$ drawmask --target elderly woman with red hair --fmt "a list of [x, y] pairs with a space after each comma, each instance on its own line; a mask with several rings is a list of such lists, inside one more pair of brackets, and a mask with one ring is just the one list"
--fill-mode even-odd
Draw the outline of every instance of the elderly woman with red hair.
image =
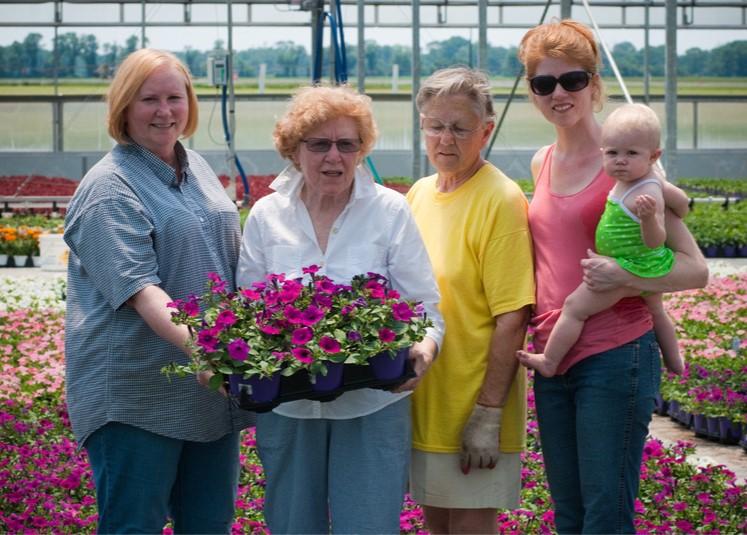
[[409, 352], [417, 376], [394, 392], [370, 389], [350, 390], [331, 402], [300, 400], [282, 404], [270, 412], [257, 415], [257, 445], [267, 478], [264, 513], [269, 529], [274, 533], [398, 533], [410, 455], [410, 393], [435, 358], [442, 338], [441, 317], [437, 308], [439, 295], [426, 251], [404, 196], [378, 185], [361, 164], [374, 145], [377, 133], [369, 98], [348, 88], [306, 87], [294, 96], [285, 115], [278, 121], [274, 133], [276, 149], [292, 163], [270, 185], [276, 192], [256, 202], [245, 225], [237, 278], [239, 285], [246, 286], [270, 273], [283, 273], [291, 277], [302, 276], [302, 266], [316, 264], [323, 274], [343, 284], [359, 273], [374, 272], [384, 275], [405, 298], [421, 301], [435, 325]]

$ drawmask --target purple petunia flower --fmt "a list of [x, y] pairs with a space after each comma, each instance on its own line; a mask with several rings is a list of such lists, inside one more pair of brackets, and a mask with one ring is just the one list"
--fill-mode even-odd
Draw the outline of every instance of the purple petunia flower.
[[361, 340], [362, 338], [361, 334], [357, 331], [353, 330], [354, 331], [349, 331], [346, 335], [347, 339], [352, 342], [356, 342]]
[[302, 272], [305, 274], [310, 274], [312, 275], [316, 273], [320, 270], [320, 269], [319, 265], [313, 264], [312, 265], [305, 267], [302, 268]]
[[306, 343], [313, 338], [313, 330], [309, 327], [305, 326], [294, 330], [292, 334], [291, 343], [295, 345], [302, 345]]
[[333, 302], [331, 296], [327, 295], [318, 294], [313, 297], [312, 303], [316, 306], [323, 309], [329, 309], [332, 305]]
[[302, 319], [301, 323], [305, 325], [310, 326], [315, 324], [319, 322], [324, 316], [324, 312], [320, 309], [313, 305], [311, 305], [305, 309], [302, 314]]
[[199, 302], [198, 297], [194, 295], [190, 295], [187, 299], [183, 304], [183, 310], [187, 315], [191, 317], [195, 317], [199, 315], [200, 311]]
[[374, 280], [370, 280], [363, 286], [370, 291], [370, 295], [374, 298], [378, 299], [382, 299], [386, 297], [386, 287]]
[[396, 333], [392, 330], [387, 328], [383, 328], [378, 331], [380, 340], [385, 343], [389, 343], [394, 341], [396, 337]]
[[210, 353], [215, 352], [219, 343], [217, 336], [217, 329], [213, 328], [205, 329], [198, 332], [197, 345], [201, 347], [205, 353]]
[[210, 272], [207, 276], [212, 283], [211, 289], [212, 293], [221, 293], [225, 291], [226, 287], [226, 281], [222, 280], [218, 274], [214, 272]]
[[227, 349], [229, 355], [233, 360], [242, 361], [246, 360], [248, 356], [249, 348], [248, 344], [242, 339], [236, 339], [228, 344]]
[[279, 298], [281, 302], [286, 303], [290, 303], [294, 301], [302, 294], [303, 286], [297, 282], [293, 280], [286, 280], [283, 286], [279, 293]]
[[300, 310], [295, 307], [291, 305], [286, 305], [283, 310], [286, 319], [289, 323], [294, 324], [300, 324], [303, 322], [302, 318], [302, 314]]
[[323, 336], [319, 343], [320, 348], [327, 353], [334, 354], [340, 352], [341, 348], [340, 344], [334, 338], [327, 336]]
[[241, 295], [246, 299], [252, 301], [256, 301], [260, 299], [261, 298], [261, 294], [257, 291], [252, 289], [244, 289], [241, 291]]
[[327, 294], [333, 294], [336, 289], [336, 285], [329, 279], [325, 277], [323, 279], [315, 281], [315, 285], [317, 290], [322, 293]]
[[310, 350], [302, 347], [300, 348], [292, 348], [291, 353], [294, 358], [300, 362], [307, 364], [313, 362], [312, 354]]
[[237, 322], [237, 318], [233, 311], [229, 310], [223, 310], [217, 315], [215, 322], [215, 327], [220, 330], [224, 330], [229, 327], [233, 325]]
[[401, 302], [392, 305], [392, 311], [394, 319], [398, 321], [407, 322], [411, 320], [414, 315], [414, 313], [410, 307], [406, 302]]
[[274, 335], [278, 335], [281, 331], [279, 328], [273, 325], [262, 323], [263, 324], [258, 324], [259, 329], [265, 334]]

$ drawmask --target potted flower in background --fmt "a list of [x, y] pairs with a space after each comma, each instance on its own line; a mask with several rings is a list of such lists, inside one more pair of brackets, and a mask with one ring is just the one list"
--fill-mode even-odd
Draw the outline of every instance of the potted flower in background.
[[8, 265], [10, 256], [12, 255], [12, 244], [16, 239], [16, 229], [12, 227], [0, 226], [0, 267], [4, 267]]
[[[420, 304], [402, 299], [398, 292], [389, 288], [386, 277], [373, 273], [357, 275], [349, 284], [336, 284], [313, 265], [303, 268], [304, 278], [289, 279], [283, 274], [272, 274], [248, 287], [229, 293], [226, 283], [215, 274], [210, 274], [205, 294], [200, 297], [193, 296], [170, 304], [175, 310], [172, 317], [175, 323], [188, 325], [195, 335], [192, 361], [186, 365], [171, 364], [163, 371], [180, 374], [213, 371], [211, 386], [217, 388], [228, 378], [233, 396], [238, 394], [242, 384], [249, 384], [252, 399], [259, 401], [260, 382], [273, 384], [262, 400], [268, 401], [278, 394], [281, 379], [304, 371], [308, 376], [308, 390], [334, 391], [342, 387], [344, 365], [366, 366], [372, 363], [404, 362], [405, 352], [397, 349], [407, 348], [424, 337], [426, 328], [431, 325]], [[403, 371], [401, 366], [397, 372], [385, 372], [385, 379], [400, 377]]]

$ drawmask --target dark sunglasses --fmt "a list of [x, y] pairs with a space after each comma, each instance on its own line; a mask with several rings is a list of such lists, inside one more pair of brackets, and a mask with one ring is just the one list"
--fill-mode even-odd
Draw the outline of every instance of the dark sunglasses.
[[354, 153], [360, 151], [362, 140], [349, 138], [342, 138], [337, 140], [333, 140], [325, 138], [310, 138], [301, 140], [301, 141], [306, 144], [307, 149], [312, 152], [323, 153], [331, 150], [332, 145], [336, 145], [338, 151], [342, 153]]
[[540, 96], [544, 96], [552, 94], [559, 83], [565, 91], [572, 92], [580, 91], [587, 87], [593, 74], [586, 71], [570, 71], [563, 74], [556, 78], [550, 75], [540, 75], [529, 79], [529, 84], [533, 93]]

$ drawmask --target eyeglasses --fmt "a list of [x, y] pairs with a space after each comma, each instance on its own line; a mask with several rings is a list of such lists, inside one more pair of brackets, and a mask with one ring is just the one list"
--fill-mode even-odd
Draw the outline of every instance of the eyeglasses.
[[301, 142], [305, 143], [308, 150], [312, 152], [323, 153], [330, 151], [333, 145], [335, 145], [340, 153], [353, 153], [358, 152], [361, 148], [362, 141], [360, 139], [346, 138], [342, 138], [337, 140], [333, 140], [325, 138], [310, 138], [301, 140]]
[[480, 129], [480, 126], [470, 129], [453, 124], [443, 123], [421, 115], [421, 128], [426, 135], [430, 137], [442, 137], [448, 130], [456, 139], [465, 139]]
[[559, 83], [565, 91], [573, 92], [577, 92], [582, 90], [587, 87], [593, 74], [588, 71], [572, 71], [564, 73], [557, 77], [550, 75], [540, 75], [529, 79], [529, 84], [533, 93], [540, 96], [546, 96], [552, 94]]

